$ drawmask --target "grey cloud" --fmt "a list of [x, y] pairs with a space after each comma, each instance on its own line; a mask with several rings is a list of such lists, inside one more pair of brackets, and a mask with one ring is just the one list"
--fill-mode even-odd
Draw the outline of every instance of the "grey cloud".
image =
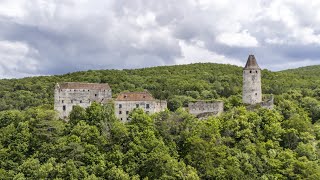
[[[27, 1], [25, 8], [25, 17], [18, 17], [0, 16], [0, 40], [5, 41], [26, 43], [31, 49], [37, 50], [37, 54], [28, 55], [24, 58], [37, 62], [37, 67], [30, 69], [19, 69], [21, 76], [32, 74], [56, 74], [89, 69], [136, 68], [160, 65], [175, 64], [177, 58], [183, 58], [184, 54], [178, 43], [182, 41], [196, 46], [195, 42], [202, 42], [204, 49], [231, 59], [237, 59], [244, 62], [248, 54], [253, 53], [265, 68], [281, 69], [271, 65], [276, 63], [297, 62], [307, 59], [314, 62], [319, 62], [318, 44], [302, 44], [292, 36], [293, 30], [286, 25], [285, 19], [279, 20], [272, 19], [267, 11], [275, 1], [259, 1], [262, 9], [254, 10], [257, 6], [252, 5], [252, 11], [256, 14], [255, 18], [246, 10], [247, 6], [236, 6], [236, 1], [230, 0], [230, 4], [225, 6], [218, 4], [209, 4], [217, 1], [207, 1], [209, 7], [204, 7], [196, 3], [201, 1], [184, 1], [180, 0], [176, 1], [166, 0], [161, 1], [151, 0], [113, 0], [109, 1], [95, 0], [84, 3], [71, 0], [67, 1], [47, 1], [48, 6], [43, 7], [39, 5], [37, 1]], [[307, 6], [308, 12], [302, 11], [305, 7], [283, 1], [279, 4], [286, 7], [294, 13], [294, 17], [298, 24], [296, 28], [309, 27], [313, 29], [315, 36], [320, 30], [318, 20], [311, 18], [316, 16], [313, 7]], [[222, 33], [227, 32], [237, 33], [245, 30], [259, 42], [257, 47], [232, 46], [216, 41], [216, 37]], [[280, 39], [284, 44], [269, 44], [265, 39], [276, 39]], [[2, 72], [15, 74], [10, 68]], [[250, 0], [242, 3], [253, 4]]]

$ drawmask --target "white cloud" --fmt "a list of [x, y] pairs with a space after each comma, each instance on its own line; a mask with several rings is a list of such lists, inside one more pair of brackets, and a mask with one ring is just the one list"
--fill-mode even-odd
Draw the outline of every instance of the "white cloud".
[[36, 74], [39, 63], [39, 61], [33, 57], [33, 56], [37, 55], [37, 51], [29, 47], [27, 44], [20, 42], [0, 41], [0, 77], [3, 78], [21, 77], [25, 76], [36, 75], [34, 74], [35, 72]]
[[182, 52], [182, 57], [178, 58], [175, 60], [176, 64], [185, 64], [201, 62], [205, 63], [208, 62], [215, 63], [232, 64], [236, 65], [243, 66], [243, 64], [240, 60], [232, 58], [229, 58], [223, 55], [220, 55], [214, 52], [208, 51], [204, 46], [204, 42], [200, 41], [195, 41], [191, 43], [187, 43], [183, 41], [180, 41], [179, 44], [181, 48]]
[[223, 33], [217, 36], [216, 39], [219, 43], [225, 44], [229, 46], [242, 47], [257, 47], [259, 44], [256, 38], [249, 34], [248, 31], [243, 31], [239, 33]]
[[0, 57], [13, 63], [6, 63], [0, 60], [0, 76], [6, 76], [40, 74], [57, 74], [87, 69], [118, 68], [129, 68], [204, 61], [241, 65], [245, 62], [247, 54], [254, 52], [257, 58], [267, 66], [262, 68], [276, 68], [276, 64], [283, 62], [292, 62], [298, 64], [318, 62], [320, 54], [318, 47], [320, 43], [320, 0], [303, 1], [281, 0], [244, 0], [240, 2], [236, 0], [163, 0], [159, 1], [153, 0], [45, 0], [1, 0], [0, 5]]

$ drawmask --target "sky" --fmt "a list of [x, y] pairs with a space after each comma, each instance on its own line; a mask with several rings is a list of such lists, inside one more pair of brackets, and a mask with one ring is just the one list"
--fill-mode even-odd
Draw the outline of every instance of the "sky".
[[274, 71], [311, 65], [320, 64], [320, 0], [184, 0], [0, 0], [0, 78], [17, 78], [29, 76], [61, 74], [70, 72], [94, 69], [125, 69], [204, 62], [231, 64], [240, 66], [244, 65], [249, 54], [254, 54], [261, 68]]

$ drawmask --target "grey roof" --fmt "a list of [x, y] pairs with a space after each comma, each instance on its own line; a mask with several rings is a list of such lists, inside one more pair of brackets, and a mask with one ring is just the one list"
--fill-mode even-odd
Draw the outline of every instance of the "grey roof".
[[247, 62], [244, 68], [245, 69], [260, 69], [260, 67], [259, 67], [255, 58], [254, 55], [249, 55]]

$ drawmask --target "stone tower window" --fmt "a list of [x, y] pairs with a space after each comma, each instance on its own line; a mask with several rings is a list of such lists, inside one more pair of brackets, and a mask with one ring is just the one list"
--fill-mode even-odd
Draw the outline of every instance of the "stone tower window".
[[97, 97], [97, 94], [95, 94], [95, 97]]
[[64, 103], [64, 100], [62, 100], [62, 103]]
[[119, 104], [119, 108], [122, 108], [122, 104]]
[[136, 104], [136, 108], [139, 108], [139, 104]]
[[127, 116], [129, 113], [129, 111], [126, 111]]
[[82, 100], [80, 100], [80, 103], [82, 103]]
[[150, 105], [148, 104], [146, 104], [146, 108], [149, 109], [150, 107]]
[[255, 72], [258, 73], [258, 71]]
[[250, 72], [251, 73], [252, 73], [251, 69]]
[[64, 105], [63, 107], [63, 111], [66, 111], [66, 106]]
[[122, 114], [122, 111], [119, 111], [119, 114]]

